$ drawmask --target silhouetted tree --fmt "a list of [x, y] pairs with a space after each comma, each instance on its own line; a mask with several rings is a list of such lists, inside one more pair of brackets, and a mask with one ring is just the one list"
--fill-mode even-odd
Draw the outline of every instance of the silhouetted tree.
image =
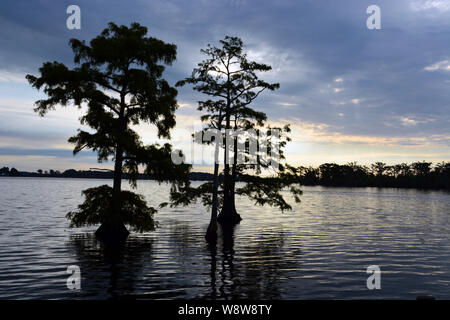
[[319, 168], [312, 168], [298, 167], [300, 177], [302, 184], [307, 185], [341, 186], [352, 187], [399, 187], [422, 188], [429, 188], [450, 189], [450, 163], [446, 162], [442, 162], [433, 166], [431, 162], [415, 162], [410, 165], [405, 163], [388, 166], [381, 162], [374, 163], [370, 168], [352, 163], [341, 165], [330, 163], [320, 165]]
[[102, 223], [95, 234], [106, 239], [122, 238], [128, 234], [125, 223], [139, 231], [152, 230], [155, 225], [153, 220], [154, 208], [148, 207], [142, 196], [121, 190], [122, 173], [126, 172], [132, 187], [136, 187], [139, 165], [145, 166], [145, 172], [159, 181], [173, 181], [175, 188], [177, 184], [188, 183], [186, 174], [189, 168], [185, 165], [175, 166], [170, 159], [171, 149], [170, 144], [144, 146], [138, 134], [130, 127], [142, 122], [154, 124], [158, 131], [158, 137], [170, 138], [169, 130], [175, 126], [176, 95], [177, 91], [162, 78], [164, 64], [169, 65], [176, 59], [176, 46], [151, 37], [147, 37], [147, 28], [133, 22], [130, 27], [109, 23], [108, 27], [88, 44], [76, 39], [70, 39], [70, 45], [74, 53], [75, 68], [70, 68], [59, 62], [46, 62], [40, 69], [40, 77], [27, 75], [28, 82], [37, 89], [42, 89], [49, 98], [37, 101], [35, 111], [42, 116], [59, 105], [65, 106], [71, 104], [78, 107], [87, 106], [86, 113], [81, 118], [81, 123], [92, 128], [93, 132], [78, 130], [78, 134], [70, 138], [69, 142], [75, 144], [74, 155], [86, 148], [97, 152], [99, 163], [112, 158], [114, 162], [113, 188], [106, 185], [85, 190], [86, 201], [76, 211], [68, 213], [67, 217], [72, 221], [71, 226], [77, 226]]
[[432, 163], [423, 161], [424, 162], [416, 162], [412, 163], [411, 167], [413, 170], [415, 175], [422, 176], [424, 176], [430, 173]]
[[385, 172], [387, 168], [386, 165], [386, 163], [380, 162], [376, 162], [376, 163], [371, 165], [372, 171], [375, 175], [380, 176], [382, 176]]
[[8, 167], [4, 167], [0, 169], [0, 175], [4, 175], [5, 176], [9, 175], [9, 171], [10, 172]]
[[[239, 187], [235, 187], [236, 180], [233, 181], [233, 187], [232, 192], [237, 195], [249, 197], [256, 205], [269, 205], [277, 208], [283, 211], [292, 209], [291, 205], [288, 203], [282, 193], [285, 188], [289, 188], [290, 193], [294, 198], [295, 202], [299, 203], [302, 192], [299, 187], [301, 181], [298, 169], [286, 163], [284, 153], [284, 147], [291, 140], [288, 135], [290, 131], [290, 126], [286, 124], [283, 128], [267, 126], [263, 141], [257, 136], [256, 139], [258, 148], [255, 156], [256, 160], [251, 164], [243, 163], [237, 164], [234, 162], [233, 166], [238, 173], [242, 176], [241, 180], [246, 183]], [[257, 135], [264, 130], [261, 129], [255, 132]], [[264, 148], [260, 148], [262, 144], [266, 144]], [[238, 152], [235, 152], [235, 160]], [[275, 164], [279, 168], [273, 168]], [[277, 130], [277, 135], [273, 134]], [[253, 156], [248, 155], [249, 158]], [[233, 195], [233, 201], [235, 200]]]
[[450, 189], [450, 162], [441, 162], [436, 165], [433, 172], [435, 176], [435, 181], [433, 182], [433, 186], [437, 186], [435, 187]]
[[[222, 48], [214, 47], [208, 44], [207, 48], [201, 50], [208, 58], [198, 64], [198, 68], [194, 69], [191, 77], [178, 82], [177, 85], [181, 86], [187, 83], [194, 84], [194, 89], [212, 98], [199, 102], [198, 110], [207, 112], [201, 119], [209, 122], [208, 129], [217, 129], [220, 133], [222, 129], [231, 129], [231, 117], [239, 112], [244, 112], [245, 108], [254, 113], [248, 106], [264, 89], [275, 90], [279, 84], [270, 84], [258, 79], [255, 72], [271, 70], [269, 66], [248, 61], [242, 51], [243, 47], [242, 39], [226, 36], [224, 40], [220, 40]], [[215, 158], [211, 220], [206, 237], [210, 239], [216, 238], [217, 230], [216, 226], [218, 205], [218, 195], [219, 141], [215, 141]], [[224, 216], [235, 221], [241, 219], [229, 203], [231, 201], [230, 194], [230, 167], [228, 161], [225, 161], [224, 178], [224, 207], [228, 209], [223, 212]], [[228, 152], [224, 152], [225, 158]]]
[[[173, 195], [175, 202], [185, 204], [195, 198], [202, 198], [204, 204], [211, 204], [211, 218], [206, 237], [208, 241], [215, 241], [217, 232], [217, 221], [228, 224], [238, 223], [241, 219], [235, 208], [235, 194], [244, 194], [255, 200], [259, 204], [280, 204], [285, 210], [288, 206], [280, 200], [280, 190], [288, 180], [258, 178], [254, 176], [246, 178], [247, 186], [236, 191], [236, 182], [238, 175], [243, 172], [244, 166], [238, 165], [237, 136], [227, 140], [226, 130], [241, 130], [252, 129], [257, 125], [262, 126], [267, 117], [264, 113], [256, 111], [249, 106], [264, 90], [274, 90], [280, 87], [278, 83], [269, 83], [258, 78], [258, 73], [271, 70], [270, 66], [249, 60], [243, 50], [243, 42], [240, 38], [227, 36], [220, 41], [221, 47], [215, 47], [208, 45], [206, 49], [200, 51], [207, 56], [193, 71], [192, 76], [178, 82], [177, 85], [194, 84], [193, 89], [207, 95], [210, 99], [199, 102], [198, 110], [206, 112], [201, 119], [207, 123], [207, 130], [215, 129], [220, 138], [215, 140], [215, 156], [214, 179], [212, 184], [204, 184], [195, 190], [190, 190], [190, 199]], [[219, 195], [219, 141], [225, 141], [224, 166], [222, 189]], [[232, 149], [234, 153], [230, 168], [229, 154]], [[212, 193], [211, 202], [205, 197], [205, 193]], [[217, 218], [217, 211], [221, 203], [221, 213]], [[259, 190], [254, 189], [259, 184]], [[207, 139], [209, 144], [211, 139]], [[269, 199], [264, 199], [265, 195]]]

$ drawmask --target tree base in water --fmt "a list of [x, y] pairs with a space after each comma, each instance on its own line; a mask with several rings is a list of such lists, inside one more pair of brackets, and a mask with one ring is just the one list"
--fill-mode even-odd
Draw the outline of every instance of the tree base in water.
[[223, 225], [234, 225], [239, 224], [242, 219], [240, 215], [236, 212], [229, 214], [231, 213], [226, 214], [223, 212], [221, 212], [218, 217], [218, 222]]
[[111, 242], [112, 241], [121, 241], [125, 240], [128, 236], [130, 232], [126, 229], [125, 225], [121, 222], [119, 223], [102, 223], [101, 226], [97, 229], [95, 233], [96, 237], [102, 240]]
[[217, 242], [217, 224], [211, 224], [210, 222], [210, 226], [209, 224], [207, 231], [205, 235], [205, 239], [208, 243], [212, 243], [212, 244]]

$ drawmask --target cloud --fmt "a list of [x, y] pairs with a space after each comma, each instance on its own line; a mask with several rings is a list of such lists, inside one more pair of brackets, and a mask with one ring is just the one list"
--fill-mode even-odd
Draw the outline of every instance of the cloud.
[[277, 104], [281, 105], [279, 106], [288, 107], [293, 107], [298, 105], [294, 103], [281, 102]]
[[[0, 147], [0, 155], [3, 156], [42, 156], [61, 157], [68, 158], [66, 157], [73, 158], [74, 156], [72, 150], [64, 149], [47, 149], [35, 148], [31, 149], [15, 148], [8, 148]], [[82, 157], [86, 157], [86, 156], [90, 157], [94, 154], [90, 151], [82, 151], [77, 154], [77, 156]]]
[[450, 71], [450, 61], [448, 60], [442, 60], [444, 61], [440, 61], [433, 64], [425, 67], [424, 70], [427, 71], [433, 72], [434, 71]]
[[447, 0], [420, 0], [418, 1], [412, 1], [411, 4], [411, 8], [415, 11], [422, 11], [427, 10], [434, 9], [445, 12], [449, 10], [450, 10], [450, 2]]
[[[106, 6], [101, 2], [82, 0], [77, 2], [82, 11], [82, 30], [68, 31], [65, 25], [67, 3], [50, 1], [27, 2], [19, 0], [13, 2], [0, 2], [0, 113], [0, 147], [21, 147], [28, 150], [39, 141], [44, 150], [58, 149], [68, 145], [66, 141], [79, 126], [80, 111], [73, 108], [60, 109], [41, 118], [32, 112], [33, 102], [44, 95], [30, 88], [23, 78], [24, 73], [36, 73], [43, 62], [57, 60], [72, 66], [73, 56], [67, 42], [72, 37], [88, 40], [100, 33], [110, 20], [123, 25], [135, 21], [147, 26], [151, 35], [176, 44], [178, 49], [177, 61], [166, 69], [165, 76], [171, 84], [191, 74], [192, 70], [204, 57], [199, 51], [209, 43], [215, 45], [226, 35], [240, 36], [244, 41], [249, 58], [271, 65], [273, 69], [260, 77], [266, 81], [280, 83], [280, 89], [273, 92], [264, 92], [253, 105], [255, 109], [266, 112], [270, 120], [298, 122], [300, 144], [289, 151], [293, 157], [302, 152], [311, 152], [324, 145], [338, 153], [355, 156], [365, 148], [398, 147], [412, 148], [440, 146], [444, 151], [449, 149], [447, 138], [450, 134], [450, 93], [446, 71], [450, 71], [448, 32], [450, 25], [449, 1], [380, 0], [379, 4], [382, 9], [383, 31], [369, 31], [365, 26], [367, 1], [354, 0], [295, 1], [258, 1], [257, 5], [249, 1], [132, 1]], [[198, 101], [205, 98], [187, 86], [179, 89], [179, 109], [177, 113], [177, 131], [172, 134], [183, 147], [188, 145], [189, 138], [183, 133], [201, 116], [196, 110]], [[157, 141], [153, 126], [141, 126], [139, 130], [147, 144]], [[311, 157], [327, 157], [326, 152]], [[423, 154], [438, 154], [425, 149]], [[311, 149], [303, 148], [307, 143]]]
[[400, 116], [399, 119], [400, 121], [403, 126], [415, 126], [422, 123], [427, 123], [435, 121], [435, 119], [424, 119], [422, 120], [416, 119], [409, 117], [404, 116]]
[[25, 74], [13, 72], [6, 71], [4, 70], [0, 70], [0, 82], [20, 83], [27, 83], [26, 79], [25, 78]]
[[[297, 119], [290, 120], [285, 119], [277, 122], [269, 122], [273, 125], [281, 126], [290, 123], [292, 132], [291, 137], [293, 142], [323, 143], [327, 144], [354, 145], [381, 146], [425, 148], [432, 147], [445, 148], [450, 151], [449, 145], [450, 141], [450, 134], [436, 134], [429, 136], [417, 136], [413, 137], [407, 136], [400, 136], [396, 137], [384, 136], [380, 134], [376, 135], [359, 135], [343, 134], [336, 128], [323, 123], [316, 123], [304, 121]], [[404, 116], [402, 124], [415, 125], [419, 123], [433, 121], [431, 120], [413, 120]]]

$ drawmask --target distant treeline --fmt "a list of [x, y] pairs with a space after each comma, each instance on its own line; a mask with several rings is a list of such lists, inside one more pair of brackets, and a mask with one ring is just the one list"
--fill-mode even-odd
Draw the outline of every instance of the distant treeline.
[[309, 167], [299, 167], [299, 173], [302, 185], [313, 185], [355, 187], [383, 187], [406, 188], [450, 189], [450, 162], [443, 162], [433, 165], [433, 162], [423, 162], [403, 163], [389, 166], [382, 162], [377, 162], [369, 166], [359, 165], [354, 162], [343, 165], [332, 163], [326, 163], [321, 165], [317, 168]]
[[[443, 162], [435, 164], [423, 161], [422, 162], [404, 163], [390, 166], [385, 163], [377, 162], [369, 166], [359, 165], [355, 162], [350, 163], [343, 165], [332, 163], [325, 163], [316, 168], [312, 167], [298, 167], [299, 180], [302, 185], [311, 186], [317, 185], [330, 186], [353, 187], [379, 187], [412, 188], [450, 189], [450, 162]], [[78, 170], [70, 169], [63, 172], [55, 170], [31, 172], [19, 171], [14, 168], [4, 167], [0, 169], [0, 176], [46, 177], [77, 178], [90, 178], [113, 179], [113, 171], [83, 170]], [[212, 181], [212, 174], [200, 172], [191, 172], [189, 178], [193, 181]], [[138, 179], [147, 180], [153, 179], [149, 175], [140, 174]], [[245, 175], [237, 179], [240, 181], [245, 181]], [[128, 178], [125, 174], [123, 178]]]
[[[19, 171], [15, 168], [4, 167], [0, 169], [0, 176], [29, 177], [49, 177], [72, 178], [82, 178], [113, 179], [113, 172], [108, 170], [107, 171], [93, 170], [78, 170], [70, 169], [63, 172], [56, 170], [52, 170], [44, 171], [40, 169], [35, 172]], [[212, 179], [212, 174], [208, 173], [198, 172], [190, 172], [190, 180], [195, 181], [207, 181]], [[138, 179], [145, 180], [151, 180], [152, 178], [150, 175], [140, 174]], [[123, 177], [125, 180], [128, 176], [124, 173]]]

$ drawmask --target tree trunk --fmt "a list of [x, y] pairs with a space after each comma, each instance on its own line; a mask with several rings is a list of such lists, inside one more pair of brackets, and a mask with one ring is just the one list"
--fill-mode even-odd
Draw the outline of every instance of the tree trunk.
[[241, 216], [237, 213], [235, 205], [235, 192], [236, 170], [238, 150], [237, 149], [237, 139], [235, 136], [234, 141], [234, 151], [233, 160], [232, 173], [230, 177], [228, 164], [228, 175], [227, 172], [227, 167], [225, 170], [224, 193], [224, 199], [222, 209], [219, 215], [218, 220], [222, 225], [236, 225], [242, 220]]
[[110, 242], [120, 242], [124, 240], [129, 236], [129, 232], [121, 220], [111, 219], [102, 223], [95, 233], [96, 237], [102, 240]]
[[212, 206], [211, 217], [209, 225], [206, 233], [205, 238], [208, 243], [216, 243], [217, 241], [217, 222], [218, 200], [218, 170], [219, 164], [215, 164], [214, 172], [213, 193]]
[[235, 200], [233, 187], [229, 187], [229, 189], [226, 195], [224, 195], [224, 199], [222, 208], [217, 220], [218, 220], [218, 222], [222, 224], [233, 225], [237, 224], [242, 220], [241, 216], [237, 213], [235, 205]]
[[[108, 241], [122, 241], [126, 239], [129, 234], [129, 232], [125, 226], [120, 216], [121, 204], [121, 183], [122, 177], [123, 155], [123, 149], [118, 141], [116, 149], [113, 183], [113, 196], [111, 206], [110, 216], [101, 225], [96, 231], [95, 233], [98, 238]], [[119, 118], [121, 125], [121, 129], [123, 132], [127, 126], [123, 117], [124, 108], [122, 108]]]
[[234, 144], [234, 156], [233, 161], [232, 174], [230, 190], [230, 201], [232, 205], [232, 209], [233, 209], [235, 214], [239, 216], [239, 221], [243, 219], [240, 216], [236, 211], [235, 204], [235, 188], [237, 176], [237, 160], [238, 156], [237, 139], [235, 139]]
[[218, 183], [219, 160], [219, 141], [215, 141], [215, 157], [213, 187], [213, 191], [212, 206], [211, 217], [210, 221], [205, 237], [206, 241], [210, 243], [217, 243], [217, 222], [218, 200], [218, 187], [219, 181]]

